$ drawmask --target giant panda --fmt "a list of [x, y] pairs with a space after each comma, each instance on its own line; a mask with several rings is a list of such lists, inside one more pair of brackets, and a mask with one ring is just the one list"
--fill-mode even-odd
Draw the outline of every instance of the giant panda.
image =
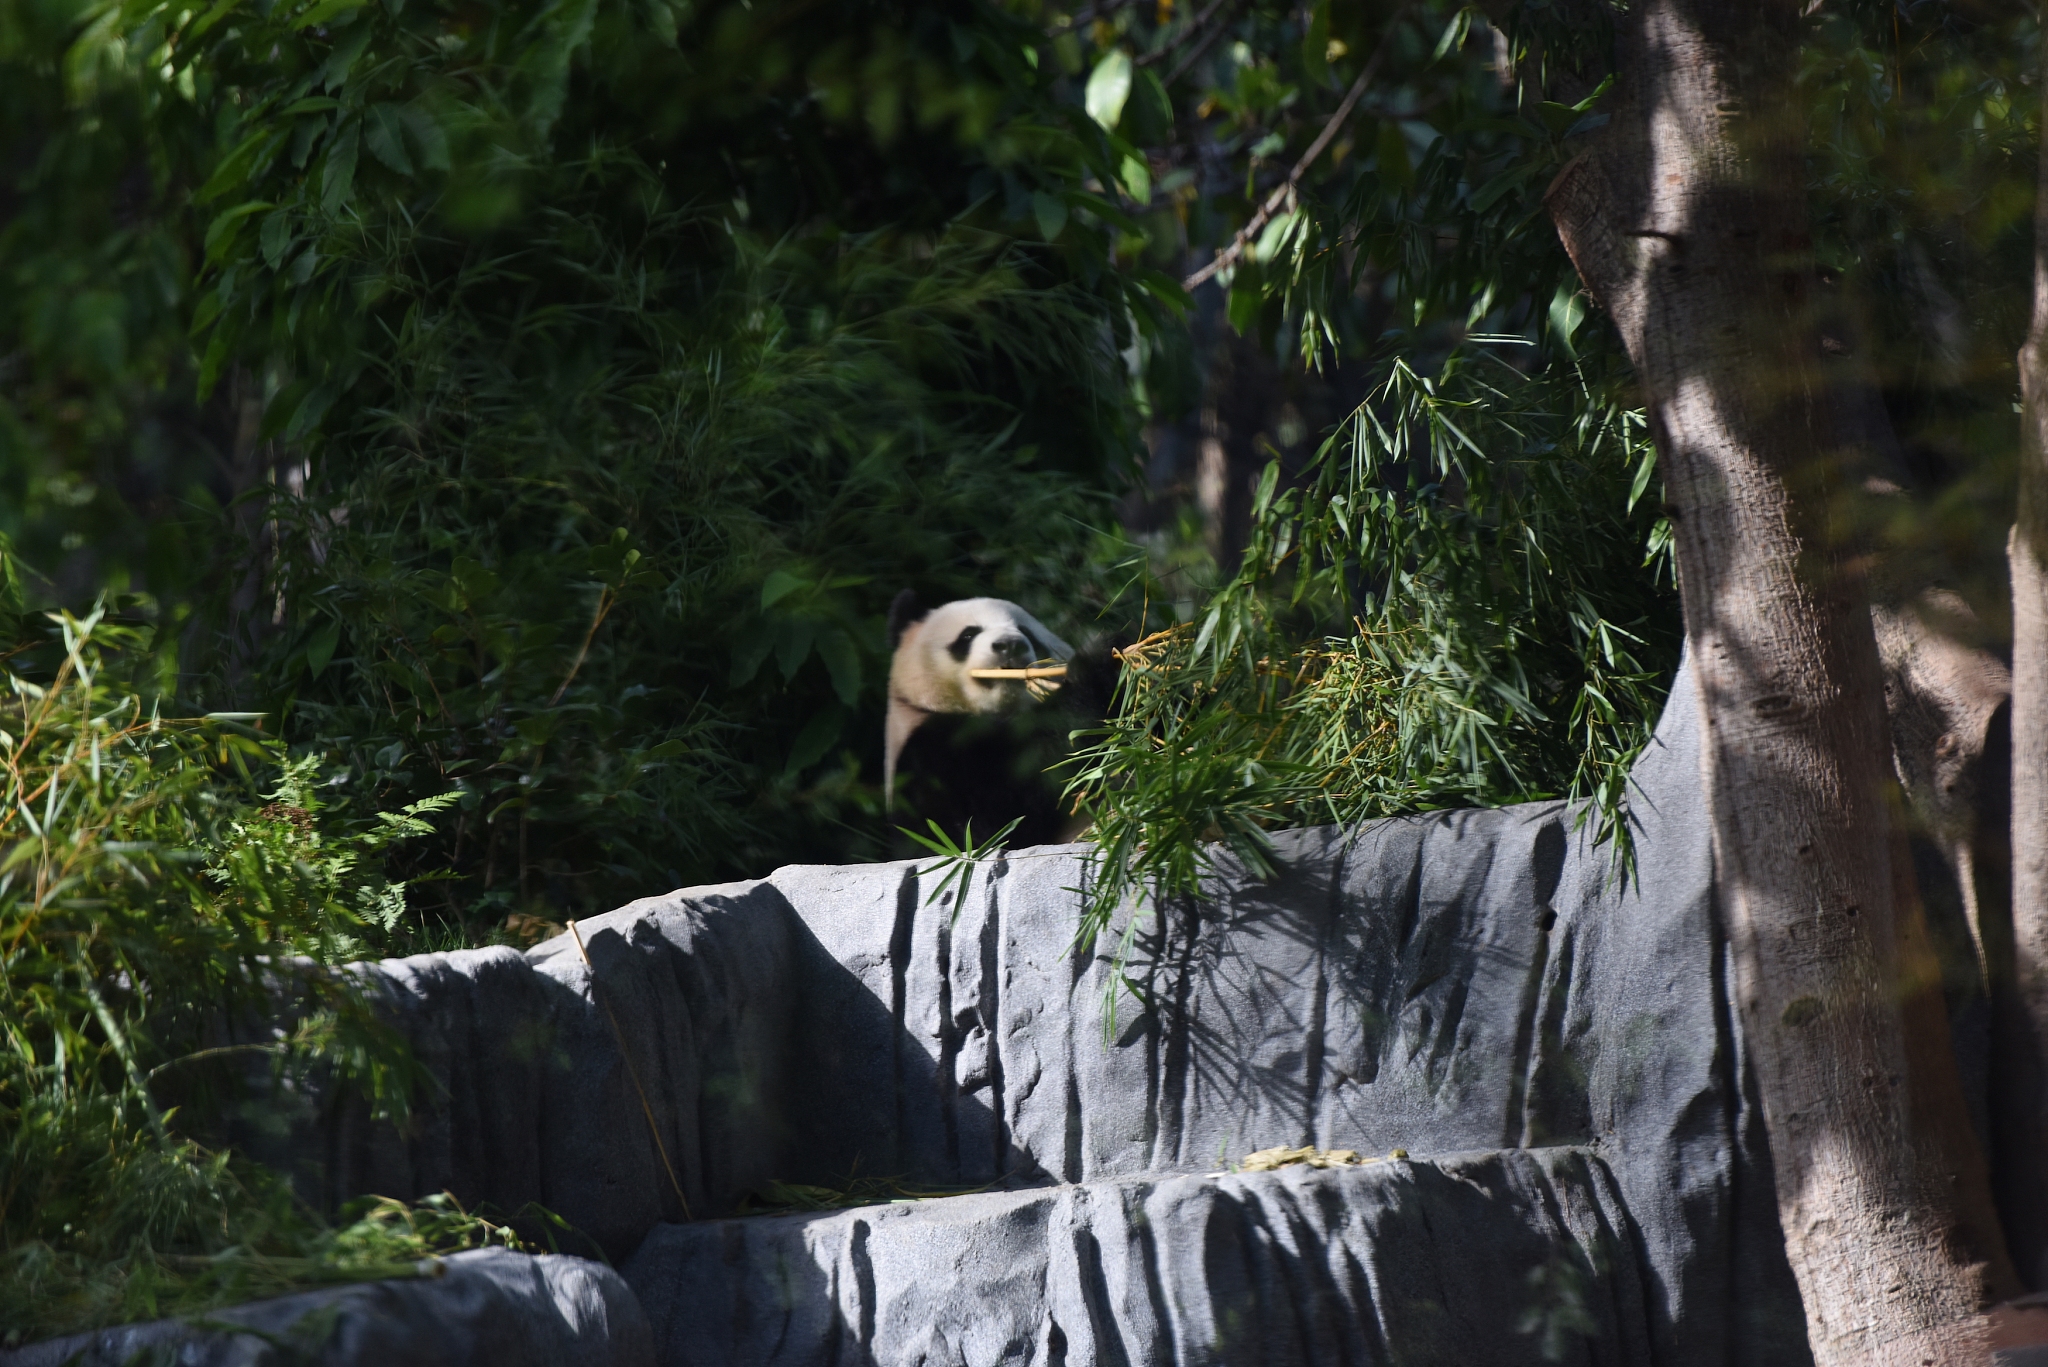
[[1059, 782], [1045, 771], [1067, 753], [1069, 732], [1094, 721], [1047, 697], [1071, 699], [1088, 692], [1072, 678], [1064, 682], [974, 678], [970, 671], [1075, 661], [1075, 650], [1016, 603], [988, 597], [957, 600], [926, 611], [910, 589], [893, 602], [888, 622], [892, 649], [884, 755], [884, 805], [892, 820], [921, 833], [930, 819], [956, 841], [965, 840], [970, 822], [974, 840], [984, 841], [1014, 818], [1020, 823], [1005, 843], [1013, 848], [1057, 842], [1069, 836], [1059, 808]]

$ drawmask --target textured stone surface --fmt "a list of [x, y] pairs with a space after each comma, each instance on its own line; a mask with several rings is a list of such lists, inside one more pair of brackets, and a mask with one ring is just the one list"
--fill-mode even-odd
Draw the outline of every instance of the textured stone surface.
[[1309, 1365], [1431, 1363], [1517, 1367], [1541, 1363], [1632, 1364], [1651, 1361], [1645, 1303], [1618, 1196], [1600, 1160], [1583, 1149], [1555, 1148], [1318, 1171], [1300, 1167], [1248, 1175], [1132, 1178], [834, 1213], [662, 1226], [623, 1269], [654, 1319], [658, 1360], [666, 1367], [820, 1367], [847, 1362], [972, 1367], [998, 1363]]
[[[774, 888], [758, 883], [696, 889], [642, 901], [579, 925], [601, 989], [592, 996], [590, 972], [566, 935], [524, 954], [502, 948], [420, 956], [362, 968], [430, 1076], [415, 1123], [402, 1131], [372, 1123], [357, 1105], [330, 1114], [309, 1104], [292, 1133], [265, 1156], [300, 1172], [313, 1194], [330, 1205], [359, 1192], [414, 1197], [449, 1189], [466, 1203], [513, 1215], [532, 1201], [564, 1217], [613, 1260], [628, 1254], [654, 1222], [729, 1207], [733, 1196], [775, 1173], [792, 1015], [786, 961], [792, 920]], [[266, 1154], [263, 1135], [247, 1136], [251, 1149]]]
[[1140, 942], [1131, 972], [1144, 1001], [1125, 997], [1108, 1043], [1101, 1008], [1112, 965], [1067, 955], [1084, 870], [1072, 850], [1028, 850], [986, 865], [956, 906], [932, 902], [915, 865], [782, 869], [771, 878], [804, 922], [794, 952], [802, 1049], [791, 1062], [797, 1143], [782, 1174], [826, 1183], [858, 1169], [953, 1183], [1086, 1182], [1141, 1173], [1212, 1170], [1225, 1158], [1279, 1143], [1430, 1154], [1505, 1147], [1590, 1146], [1602, 1156], [1630, 1212], [1657, 1361], [1805, 1361], [1802, 1320], [1781, 1248], [1762, 1133], [1726, 1008], [1724, 946], [1714, 921], [1709, 834], [1698, 793], [1694, 695], [1682, 679], [1656, 744], [1636, 769], [1639, 879], [1621, 887], [1610, 858], [1559, 804], [1447, 813], [1280, 836], [1287, 873], [1272, 885], [1226, 875], [1200, 904], [1175, 907]]
[[[364, 967], [439, 1085], [418, 1126], [402, 1134], [307, 1098], [288, 1154], [322, 1195], [453, 1193], [508, 1213], [539, 1201], [622, 1260], [663, 1334], [662, 1361], [809, 1361], [817, 1343], [841, 1344], [846, 1362], [1064, 1362], [1517, 1361], [1535, 1340], [1513, 1329], [1543, 1296], [1583, 1299], [1597, 1328], [1570, 1341], [1579, 1360], [1744, 1365], [1806, 1362], [1802, 1317], [1782, 1251], [1760, 1122], [1728, 1005], [1697, 759], [1695, 696], [1683, 674], [1654, 745], [1635, 770], [1639, 877], [1629, 885], [1560, 804], [1438, 814], [1281, 836], [1285, 874], [1268, 885], [1225, 870], [1205, 895], [1142, 923], [1112, 1029], [1102, 1009], [1116, 975], [1107, 953], [1069, 954], [1086, 868], [1075, 847], [1021, 850], [982, 865], [953, 904], [914, 863], [781, 870], [761, 881], [679, 892], [580, 923], [596, 979], [565, 936], [527, 953], [473, 950]], [[836, 1184], [854, 1172], [998, 1190], [912, 1208], [681, 1226], [679, 1216], [718, 1217], [766, 1177]], [[1307, 1143], [1379, 1154], [1401, 1146], [1418, 1161], [1353, 1173], [1197, 1177], [1257, 1148]]]
[[451, 1256], [438, 1277], [391, 1280], [314, 1291], [210, 1313], [191, 1322], [162, 1321], [45, 1342], [0, 1357], [6, 1367], [113, 1367], [158, 1363], [189, 1367], [470, 1367], [652, 1367], [654, 1360], [647, 1319], [620, 1275], [599, 1263], [563, 1256], [528, 1257], [501, 1250], [483, 1250]]

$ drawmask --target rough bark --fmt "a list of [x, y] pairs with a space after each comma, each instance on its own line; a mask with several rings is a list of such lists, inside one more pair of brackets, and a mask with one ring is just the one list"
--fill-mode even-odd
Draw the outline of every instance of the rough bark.
[[[2048, 1088], [2043, 1088], [2041, 1060], [2048, 1052], [2048, 140], [2044, 140], [2037, 212], [2033, 316], [2030, 332], [2019, 358], [2023, 406], [2016, 521], [2009, 543], [2014, 628], [2011, 776], [2012, 913], [2017, 1000], [1998, 1016], [2000, 1053], [2009, 1053], [2014, 1110], [2011, 1132], [2001, 1134], [1997, 1150], [2025, 1170], [2013, 1173], [2007, 1194], [2011, 1229], [2022, 1272], [2036, 1288], [2048, 1287], [2048, 1115]], [[2044, 73], [2048, 73], [2048, 47], [2043, 50]], [[2044, 110], [2048, 110], [2048, 86], [2043, 86]]]
[[1874, 605], [1873, 621], [1884, 677], [1884, 688], [1897, 774], [1927, 834], [1948, 864], [1960, 895], [1980, 975], [1987, 984], [1992, 980], [1987, 937], [1995, 937], [1996, 909], [1986, 905], [1979, 868], [1980, 811], [1985, 802], [1983, 761], [1994, 718], [2011, 694], [2011, 673], [1999, 658], [1958, 638], [1948, 625], [1975, 626], [1975, 616], [1959, 596], [1937, 589], [1901, 606]]
[[1981, 1362], [1987, 1342], [1983, 1311], [2014, 1288], [1980, 1157], [1969, 1137], [1901, 829], [1892, 821], [1886, 765], [1889, 745], [1879, 661], [1858, 560], [1826, 520], [1851, 454], [1823, 390], [1791, 64], [1798, 42], [1796, 9], [1755, 0], [1652, 0], [1632, 10], [1619, 37], [1621, 100], [1598, 145], [1563, 172], [1549, 194], [1552, 214], [1581, 277], [1618, 326], [1645, 392], [1671, 498], [1689, 639], [1700, 673], [1706, 773], [1738, 992], [1770, 1136], [1780, 1215], [1818, 1364]]

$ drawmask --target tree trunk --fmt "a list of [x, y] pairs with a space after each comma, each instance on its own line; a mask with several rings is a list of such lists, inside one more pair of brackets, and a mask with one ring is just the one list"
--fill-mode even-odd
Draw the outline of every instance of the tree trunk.
[[2010, 670], [1995, 656], [1958, 638], [1949, 626], [1974, 627], [1976, 617], [1957, 595], [1933, 589], [1899, 606], [1876, 605], [1873, 612], [1897, 773], [1928, 837], [1938, 848], [1954, 879], [1980, 979], [1990, 987], [1998, 910], [1984, 904], [1978, 845], [1982, 834], [1978, 816], [1984, 805], [1982, 762], [1994, 719], [2011, 695]]
[[[2017, 1002], [1998, 1019], [2000, 1054], [2011, 1053], [2012, 1132], [2000, 1136], [1999, 1152], [2024, 1170], [2005, 1174], [2017, 1256], [2024, 1274], [2035, 1288], [2048, 1287], [2048, 1087], [2043, 1086], [2042, 1058], [2048, 1055], [2048, 127], [2044, 127], [2041, 183], [2038, 191], [2033, 315], [2029, 334], [2019, 358], [2023, 406], [2016, 521], [2009, 543], [2013, 614], [2011, 800], [2012, 913]], [[2043, 73], [2048, 77], [2048, 45], [2043, 48]], [[2043, 87], [2044, 111], [2048, 111], [2048, 86]]]
[[1708, 740], [1704, 759], [1741, 1014], [1756, 1064], [1782, 1223], [1817, 1363], [1981, 1363], [1986, 1355], [1985, 1309], [2014, 1288], [1978, 1151], [1969, 1137], [1904, 841], [1890, 813], [1889, 746], [1879, 664], [1858, 558], [1829, 534], [1828, 511], [1846, 462], [1821, 373], [1792, 65], [1798, 47], [1797, 7], [1758, 0], [1646, 0], [1623, 20], [1620, 104], [1597, 146], [1561, 173], [1548, 200], [1563, 241], [1587, 286], [1618, 325], [1646, 396], [1671, 498], [1687, 626]]

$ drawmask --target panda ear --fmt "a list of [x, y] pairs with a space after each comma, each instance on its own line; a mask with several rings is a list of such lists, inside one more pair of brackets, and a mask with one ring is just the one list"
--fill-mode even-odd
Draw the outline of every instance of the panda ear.
[[926, 616], [926, 610], [920, 606], [918, 597], [914, 589], [904, 588], [893, 600], [888, 613], [888, 632], [889, 646], [892, 651], [898, 646], [903, 633], [908, 627]]

